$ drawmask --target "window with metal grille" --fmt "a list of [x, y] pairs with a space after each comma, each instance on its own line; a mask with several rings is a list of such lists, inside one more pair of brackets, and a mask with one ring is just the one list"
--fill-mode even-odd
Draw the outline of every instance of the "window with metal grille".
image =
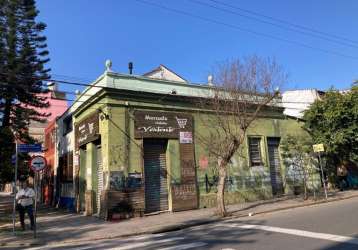
[[261, 166], [263, 165], [261, 155], [261, 138], [255, 137], [250, 137], [249, 140], [249, 152], [250, 162], [250, 166]]
[[73, 129], [72, 120], [72, 116], [66, 116], [68, 117], [64, 118], [63, 123], [63, 135], [65, 135], [72, 131]]
[[66, 182], [68, 181], [72, 181], [73, 179], [73, 153], [72, 151], [70, 152], [65, 154], [61, 157], [60, 158], [60, 162], [59, 162], [61, 169], [61, 180]]

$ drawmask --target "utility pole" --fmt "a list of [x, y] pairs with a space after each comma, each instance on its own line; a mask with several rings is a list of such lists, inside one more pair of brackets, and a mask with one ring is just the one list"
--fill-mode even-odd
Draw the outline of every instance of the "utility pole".
[[15, 236], [15, 230], [16, 212], [16, 199], [17, 189], [16, 184], [17, 180], [18, 164], [18, 146], [16, 138], [15, 141], [15, 148], [16, 146], [15, 153], [15, 167], [14, 180], [13, 191], [14, 195], [13, 204], [13, 212], [12, 216], [13, 222], [13, 233]]
[[324, 173], [321, 161], [320, 152], [318, 152], [319, 162], [322, 176], [322, 180], [324, 188], [325, 196], [326, 200], [328, 199], [327, 190], [326, 184], [325, 180]]
[[324, 146], [323, 144], [316, 144], [314, 145], [313, 146], [313, 151], [316, 153], [318, 153], [320, 169], [321, 171], [322, 179], [325, 195], [326, 201], [328, 197], [327, 192], [326, 182], [325, 181], [323, 168], [322, 166], [320, 153], [325, 151]]
[[34, 208], [34, 226], [33, 233], [34, 233], [33, 237], [36, 238], [37, 236], [37, 201], [38, 187], [37, 189], [38, 181], [38, 174], [40, 173], [36, 172], [35, 171], [34, 180], [35, 195]]

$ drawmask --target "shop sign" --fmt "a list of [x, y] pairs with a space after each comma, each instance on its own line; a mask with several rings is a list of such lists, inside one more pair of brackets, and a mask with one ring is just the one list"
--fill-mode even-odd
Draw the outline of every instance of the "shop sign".
[[322, 144], [317, 144], [313, 145], [313, 151], [317, 153], [318, 152], [324, 152], [324, 145]]
[[135, 111], [135, 138], [179, 138], [179, 132], [185, 132], [192, 131], [192, 117], [189, 115], [181, 113], [166, 112], [146, 111]]
[[193, 142], [192, 133], [193, 132], [180, 132], [179, 140], [181, 144], [189, 144]]
[[88, 117], [76, 125], [75, 128], [76, 148], [87, 143], [95, 140], [99, 138], [99, 119], [98, 112], [96, 112], [96, 113]]

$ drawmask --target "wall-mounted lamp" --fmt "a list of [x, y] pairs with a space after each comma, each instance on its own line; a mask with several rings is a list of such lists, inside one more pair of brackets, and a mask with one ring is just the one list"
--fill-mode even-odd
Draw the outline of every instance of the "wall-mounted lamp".
[[108, 120], [109, 118], [109, 114], [106, 114], [102, 109], [98, 109], [98, 110], [101, 114], [100, 115], [100, 120], [103, 121], [104, 119]]
[[101, 114], [100, 117], [101, 121], [105, 120], [104, 119], [108, 120], [109, 119], [109, 115], [107, 114]]

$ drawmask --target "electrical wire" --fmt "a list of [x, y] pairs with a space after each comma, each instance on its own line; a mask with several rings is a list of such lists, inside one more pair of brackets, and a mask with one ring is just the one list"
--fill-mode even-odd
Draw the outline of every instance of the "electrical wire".
[[[59, 80], [57, 79], [47, 79], [42, 81], [60, 83], [70, 85], [81, 86], [92, 87], [111, 90], [111, 89], [118, 90], [117, 88], [87, 84], [76, 82]], [[280, 104], [306, 104], [310, 105], [314, 102], [309, 102], [305, 101], [301, 102], [297, 101], [281, 101]], [[88, 100], [89, 99], [85, 100], [82, 101], [77, 99], [59, 98], [52, 98], [50, 99], [58, 100], [62, 100], [72, 102], [87, 102]], [[170, 93], [157, 93], [160, 94], [158, 95], [163, 94], [164, 96], [156, 100], [161, 101], [168, 96], [175, 96], [180, 97], [180, 95], [174, 95]], [[77, 92], [66, 91], [58, 91], [71, 95], [79, 95], [75, 93]], [[81, 93], [80, 96], [85, 96], [92, 97], [95, 95], [91, 94]], [[11, 86], [13, 89], [14, 87], [7, 83], [1, 82], [0, 81], [0, 85]], [[106, 102], [100, 103], [96, 102], [99, 104], [109, 104]], [[1, 75], [5, 75], [7, 74], [1, 73], [0, 74]], [[44, 84], [42, 85], [45, 87], [48, 85]], [[63, 106], [61, 105], [57, 105], [61, 107]]]
[[[309, 105], [313, 103], [314, 102], [309, 102], [305, 101], [301, 102], [297, 101], [285, 101], [279, 103], [286, 104], [307, 104]], [[53, 82], [57, 82], [65, 84], [73, 85], [77, 85], [78, 83], [71, 82], [58, 80], [50, 79], [45, 81]], [[59, 98], [52, 98], [50, 99], [58, 100], [62, 100], [72, 102], [87, 102], [88, 100], [81, 101], [77, 99]], [[96, 87], [104, 89], [114, 89], [119, 90], [116, 88], [110, 88], [102, 86], [96, 86], [85, 84], [86, 86], [91, 87]], [[60, 92], [71, 95], [78, 95], [76, 92], [66, 91], [58, 91]], [[78, 94], [81, 96], [85, 96], [92, 97], [95, 95], [91, 94], [81, 93], [83, 94]], [[157, 93], [160, 94], [176, 96], [170, 93]], [[0, 82], [0, 85], [8, 85], [8, 84]], [[157, 100], [160, 101], [166, 97], [162, 97]], [[102, 104], [109, 104], [105, 102], [106, 103], [99, 103]], [[59, 105], [57, 106], [61, 106], [63, 105]], [[46, 86], [45, 83], [44, 86]], [[179, 96], [181, 95], [176, 95]]]
[[285, 20], [270, 16], [250, 10], [245, 9], [234, 5], [215, 0], [207, 0], [227, 7], [228, 7], [244, 12], [248, 13], [252, 15], [261, 17], [280, 23], [293, 27], [300, 29], [305, 30], [325, 36], [355, 44], [358, 44], [358, 41], [353, 40], [348, 38], [325, 32], [305, 26], [289, 22]]
[[354, 60], [358, 60], [358, 57], [344, 54], [338, 52], [317, 47], [307, 44], [283, 38], [269, 34], [260, 32], [233, 24], [227, 23], [213, 19], [194, 14], [185, 11], [172, 8], [156, 3], [150, 2], [143, 0], [134, 0], [137, 2], [150, 6], [162, 9], [178, 14], [186, 16], [208, 22], [227, 27], [233, 29], [238, 30], [258, 36], [263, 37], [269, 38], [275, 40], [287, 43], [317, 51], [327, 54], [329, 54], [345, 58]]
[[270, 25], [286, 30], [309, 36], [340, 45], [349, 47], [358, 48], [358, 44], [356, 45], [353, 44], [340, 41], [319, 35], [316, 34], [311, 32], [302, 31], [297, 29], [284, 26], [273, 22], [262, 20], [258, 18], [239, 13], [231, 10], [225, 9], [212, 5], [208, 3], [196, 0], [187, 0], [193, 3], [198, 4], [202, 6], [207, 7], [221, 11], [227, 13], [242, 17], [259, 22]]
[[64, 80], [71, 81], [83, 82], [83, 83], [87, 82], [91, 82], [92, 80], [88, 78], [80, 77], [71, 76], [59, 74], [51, 74], [52, 77], [56, 78], [60, 78]]

